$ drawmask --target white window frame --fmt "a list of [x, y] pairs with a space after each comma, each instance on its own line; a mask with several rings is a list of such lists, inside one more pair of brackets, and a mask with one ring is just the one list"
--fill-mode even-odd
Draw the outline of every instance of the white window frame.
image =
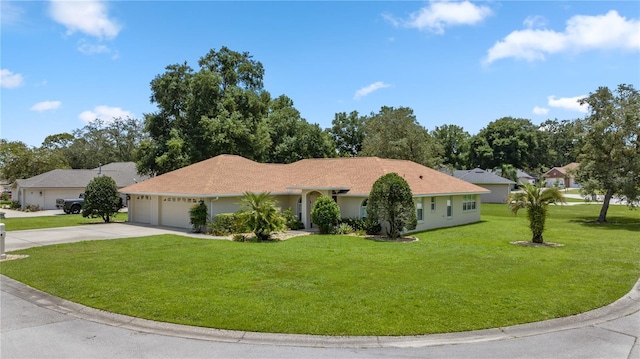
[[424, 213], [422, 199], [420, 197], [416, 203], [416, 214], [418, 222], [423, 222], [424, 220]]
[[430, 210], [433, 212], [437, 211], [436, 210], [436, 197], [431, 197], [430, 204]]
[[463, 198], [463, 211], [475, 211], [477, 207], [477, 204], [476, 195], [464, 195]]
[[453, 198], [451, 195], [447, 200], [447, 218], [452, 218], [453, 216]]

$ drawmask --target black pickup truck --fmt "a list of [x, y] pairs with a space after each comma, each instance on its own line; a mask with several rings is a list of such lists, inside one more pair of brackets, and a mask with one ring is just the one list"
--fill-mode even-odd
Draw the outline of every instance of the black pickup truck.
[[79, 198], [71, 199], [56, 199], [56, 208], [61, 209], [67, 214], [76, 214], [80, 213], [84, 202], [84, 193], [81, 193]]

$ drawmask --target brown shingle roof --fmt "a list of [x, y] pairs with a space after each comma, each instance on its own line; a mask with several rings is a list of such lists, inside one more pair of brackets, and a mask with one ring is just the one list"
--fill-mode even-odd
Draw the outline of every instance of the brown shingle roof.
[[371, 157], [317, 159], [306, 159], [290, 164], [269, 164], [259, 163], [234, 155], [221, 155], [124, 188], [120, 192], [142, 194], [176, 194], [210, 196], [233, 196], [248, 192], [270, 192], [274, 194], [291, 194], [300, 193], [301, 189], [328, 189], [345, 190], [347, 195], [367, 196], [374, 182], [382, 175], [392, 172], [397, 173], [407, 181], [415, 195], [478, 193], [487, 193], [485, 189], [410, 161], [386, 159]]

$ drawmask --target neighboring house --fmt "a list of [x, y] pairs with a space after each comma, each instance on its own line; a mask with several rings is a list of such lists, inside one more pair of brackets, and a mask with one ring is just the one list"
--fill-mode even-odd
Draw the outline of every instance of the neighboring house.
[[56, 209], [56, 204], [55, 202], [57, 198], [78, 198], [90, 181], [97, 176], [102, 175], [111, 177], [115, 180], [118, 187], [121, 188], [143, 180], [147, 177], [138, 175], [134, 162], [114, 162], [92, 170], [86, 169], [57, 169], [26, 179], [16, 180], [12, 185], [12, 200], [16, 200], [21, 204], [21, 208], [24, 209], [29, 205], [38, 206], [42, 209]]
[[526, 183], [530, 184], [535, 185], [536, 181], [535, 177], [534, 177], [523, 171], [519, 169], [517, 171], [518, 185], [522, 185]]
[[516, 183], [512, 181], [499, 176], [494, 173], [483, 170], [479, 168], [476, 168], [472, 170], [457, 170], [452, 173], [454, 177], [490, 190], [490, 193], [488, 193], [481, 195], [481, 201], [484, 203], [506, 203], [512, 186]]
[[281, 210], [292, 209], [307, 228], [316, 227], [311, 221], [310, 212], [317, 198], [321, 196], [331, 196], [339, 206], [342, 218], [365, 218], [367, 198], [375, 181], [384, 174], [395, 172], [406, 180], [411, 188], [417, 207], [418, 224], [416, 231], [476, 222], [480, 221], [480, 204], [478, 196], [489, 191], [410, 161], [385, 159], [369, 157], [318, 159], [305, 159], [289, 164], [271, 164], [259, 163], [234, 155], [220, 155], [215, 157], [129, 186], [121, 190], [129, 197], [129, 222], [186, 228], [190, 228], [189, 209], [201, 201], [206, 204], [210, 218], [221, 213], [238, 211], [244, 192], [270, 192], [276, 199]]
[[574, 162], [562, 167], [554, 167], [544, 174], [543, 177], [545, 181], [545, 186], [548, 187], [571, 188], [580, 188], [580, 184], [575, 181], [575, 172], [580, 164]]

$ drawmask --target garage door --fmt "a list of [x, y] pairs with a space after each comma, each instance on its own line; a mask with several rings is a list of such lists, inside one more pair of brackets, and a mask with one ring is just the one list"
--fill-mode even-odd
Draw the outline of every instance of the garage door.
[[151, 197], [146, 195], [132, 195], [130, 199], [131, 203], [128, 210], [134, 210], [130, 213], [131, 217], [131, 222], [138, 223], [150, 224], [151, 220]]
[[197, 198], [171, 197], [162, 197], [161, 202], [161, 209], [160, 224], [164, 226], [187, 228], [191, 228], [190, 221], [189, 210], [193, 205], [198, 203]]

